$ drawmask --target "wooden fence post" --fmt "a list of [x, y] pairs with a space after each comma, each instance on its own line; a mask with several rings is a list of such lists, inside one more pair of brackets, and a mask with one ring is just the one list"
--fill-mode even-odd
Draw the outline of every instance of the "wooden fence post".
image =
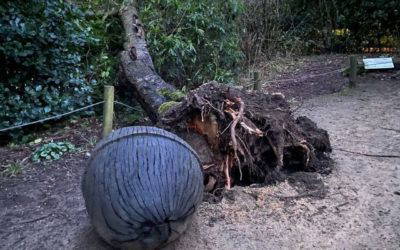
[[350, 56], [350, 69], [349, 73], [350, 83], [350, 87], [356, 87], [357, 69], [357, 60], [355, 56]]
[[253, 90], [260, 91], [261, 89], [261, 85], [259, 77], [259, 72], [255, 71], [254, 73], [253, 71], [253, 80], [254, 84], [253, 86]]
[[104, 96], [103, 117], [103, 132], [102, 134], [103, 138], [107, 136], [112, 130], [113, 126], [113, 122], [114, 104], [114, 87], [112, 86], [105, 86], [104, 89]]

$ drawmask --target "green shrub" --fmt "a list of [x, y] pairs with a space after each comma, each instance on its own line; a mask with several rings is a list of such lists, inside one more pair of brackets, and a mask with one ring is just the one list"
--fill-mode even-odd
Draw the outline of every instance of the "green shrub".
[[32, 161], [39, 162], [43, 160], [58, 160], [64, 153], [69, 152], [74, 152], [76, 149], [74, 145], [69, 142], [53, 142], [46, 144], [42, 145], [39, 149], [35, 151], [32, 157]]
[[361, 52], [363, 48], [374, 47], [399, 47], [400, 33], [400, 2], [397, 0], [349, 0], [345, 1], [333, 0], [292, 0], [284, 2], [290, 5], [292, 25], [299, 28], [301, 39], [308, 41], [307, 47], [315, 51], [329, 51], [346, 52], [350, 51]]
[[247, 0], [244, 15], [242, 15], [242, 22], [245, 29], [242, 46], [249, 62], [255, 59], [261, 53], [270, 56], [278, 54], [299, 54], [329, 52], [361, 52], [364, 48], [375, 47], [380, 47], [400, 48], [400, 0], [394, 0], [314, 0], [261, 0], [253, 1]]
[[243, 6], [240, 0], [146, 0], [140, 2], [139, 14], [145, 27], [149, 49], [158, 72], [166, 81], [172, 82], [179, 86], [189, 84], [196, 85], [209, 80], [216, 80], [220, 82], [232, 82], [240, 61], [243, 57], [240, 47], [240, 27], [237, 23], [237, 18], [243, 10]]
[[286, 55], [302, 53], [307, 42], [307, 39], [300, 40], [298, 36], [302, 34], [304, 27], [301, 25], [294, 25], [293, 15], [291, 10], [290, 1], [284, 0], [258, 0], [256, 1], [245, 1], [245, 9], [244, 13], [241, 17], [241, 21], [244, 31], [242, 35], [242, 48], [246, 56], [246, 61], [249, 65], [259, 58], [260, 54], [270, 57], [280, 54]]
[[[88, 12], [93, 12], [93, 14], [87, 18], [87, 23], [91, 28], [93, 33], [98, 40], [98, 42], [94, 44], [90, 44], [88, 51], [89, 71], [91, 72], [90, 79], [94, 80], [93, 89], [94, 90], [92, 95], [96, 101], [103, 99], [103, 89], [104, 85], [115, 85], [118, 79], [117, 72], [118, 74], [119, 53], [123, 50], [124, 34], [121, 21], [118, 15], [104, 16], [96, 13], [96, 6], [92, 6], [94, 4], [90, 2], [85, 4], [84, 9], [88, 9]], [[97, 10], [98, 13], [103, 10]]]
[[0, 68], [0, 128], [16, 125], [69, 111], [88, 104], [92, 102], [90, 94], [92, 90], [91, 85], [85, 78], [87, 73], [84, 69], [84, 56], [87, 44], [97, 42], [91, 32], [91, 28], [85, 25], [85, 17], [82, 11], [68, 1], [62, 0], [34, 0], [26, 1], [18, 0], [16, 1], [1, 1], [0, 6], [0, 60], [2, 64]]

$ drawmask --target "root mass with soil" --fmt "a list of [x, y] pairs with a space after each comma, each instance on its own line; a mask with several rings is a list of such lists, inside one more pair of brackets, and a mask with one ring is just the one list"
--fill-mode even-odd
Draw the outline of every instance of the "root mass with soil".
[[206, 191], [211, 191], [224, 187], [228, 189], [235, 185], [248, 185], [254, 183], [269, 183], [282, 180], [287, 173], [298, 171], [308, 171], [324, 173], [329, 173], [332, 165], [329, 155], [331, 148], [328, 133], [324, 130], [317, 127], [315, 123], [306, 117], [293, 118], [289, 105], [281, 94], [269, 94], [244, 90], [212, 82], [203, 85], [189, 93], [181, 103], [168, 110], [161, 118], [160, 126], [176, 133], [189, 143], [198, 153], [202, 161], [205, 178]]

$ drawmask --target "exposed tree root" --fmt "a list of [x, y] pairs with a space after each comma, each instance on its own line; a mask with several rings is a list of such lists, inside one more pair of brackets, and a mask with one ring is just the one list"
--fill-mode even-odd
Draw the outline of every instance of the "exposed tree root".
[[223, 172], [225, 176], [225, 187], [226, 189], [230, 189], [231, 187], [231, 181], [229, 169], [232, 168], [232, 160], [230, 154], [226, 155], [225, 160], [222, 164], [223, 164]]
[[[230, 131], [231, 133], [231, 141], [233, 150], [234, 160], [235, 158], [237, 165], [238, 163], [238, 167], [240, 174], [240, 180], [242, 180], [242, 173], [240, 161], [237, 153], [238, 149], [238, 145], [236, 135], [236, 127], [238, 123], [243, 117], [244, 109], [244, 105], [243, 101], [239, 98], [236, 98], [236, 101], [239, 105], [239, 110], [237, 114], [230, 108], [224, 111], [228, 113], [232, 116], [233, 121], [231, 125]], [[230, 180], [229, 174], [229, 170], [232, 166], [232, 164], [229, 164], [225, 173], [225, 178]], [[233, 103], [228, 100], [226, 100], [227, 106], [233, 106], [234, 103]], [[228, 159], [231, 156], [227, 155]], [[230, 182], [228, 188], [229, 189], [230, 187]], [[242, 155], [244, 155], [242, 150]]]
[[[301, 117], [295, 120], [292, 115], [288, 104], [281, 95], [274, 95], [252, 92], [248, 92], [216, 83], [208, 83], [189, 93], [186, 99], [180, 104], [170, 109], [162, 118], [161, 125], [175, 132], [193, 146], [203, 161], [206, 179], [205, 184], [207, 190], [224, 187], [228, 190], [232, 185], [241, 184], [262, 183], [277, 180], [284, 173], [289, 171], [311, 171], [328, 172], [332, 164], [328, 155], [331, 150], [328, 134], [324, 130], [317, 128], [313, 122], [305, 117]], [[206, 145], [200, 143], [204, 138]], [[193, 136], [194, 132], [199, 136]], [[204, 150], [207, 146], [210, 150]]]
[[217, 183], [217, 181], [213, 176], [209, 176], [208, 181], [205, 186], [205, 191], [208, 192], [212, 191]]

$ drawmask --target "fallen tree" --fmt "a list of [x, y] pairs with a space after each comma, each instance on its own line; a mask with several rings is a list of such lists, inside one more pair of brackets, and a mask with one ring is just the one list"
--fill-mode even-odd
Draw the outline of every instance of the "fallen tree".
[[201, 159], [205, 176], [206, 191], [211, 191], [221, 187], [229, 188], [235, 184], [268, 183], [283, 179], [285, 173], [297, 171], [316, 171], [325, 173], [330, 171], [331, 163], [329, 156], [331, 149], [328, 133], [318, 127], [309, 119], [305, 117], [294, 118], [288, 104], [282, 94], [271, 94], [259, 92], [250, 92], [233, 87], [216, 83], [207, 83], [192, 91], [185, 97], [183, 101], [170, 107], [167, 111], [161, 114], [158, 109], [167, 99], [160, 93], [164, 88], [172, 92], [176, 89], [170, 84], [166, 83], [155, 71], [151, 57], [147, 49], [143, 28], [138, 16], [134, 3], [121, 9], [120, 14], [126, 34], [126, 42], [121, 56], [119, 84], [119, 88], [132, 93], [154, 123], [178, 135], [190, 144], [196, 151]]

